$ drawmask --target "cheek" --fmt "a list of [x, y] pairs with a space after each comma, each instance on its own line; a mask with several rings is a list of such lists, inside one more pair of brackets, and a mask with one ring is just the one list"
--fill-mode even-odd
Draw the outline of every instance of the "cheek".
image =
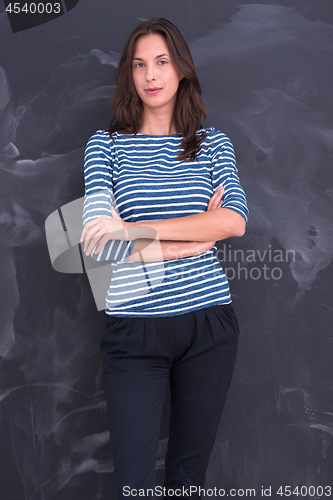
[[172, 76], [172, 80], [173, 86], [175, 89], [178, 89], [180, 79], [177, 73], [175, 71]]
[[138, 94], [140, 93], [140, 89], [139, 80], [136, 74], [135, 78], [133, 75], [133, 83], [136, 90]]

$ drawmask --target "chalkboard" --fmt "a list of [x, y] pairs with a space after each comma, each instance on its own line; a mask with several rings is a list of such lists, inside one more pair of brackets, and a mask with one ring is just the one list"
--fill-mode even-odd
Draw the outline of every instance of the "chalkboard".
[[[0, 4], [0, 134], [1, 194], [0, 229], [1, 263], [0, 496], [1, 500], [94, 500], [115, 499], [112, 454], [109, 442], [98, 336], [104, 327], [105, 313], [96, 304], [87, 274], [77, 269], [61, 273], [52, 267], [45, 227], [48, 217], [84, 195], [83, 154], [87, 139], [97, 130], [109, 124], [116, 68], [124, 41], [137, 22], [157, 16], [167, 17], [179, 27], [188, 41], [200, 79], [205, 104], [210, 112], [203, 125], [214, 126], [228, 135], [234, 144], [240, 180], [247, 194], [250, 215], [246, 236], [219, 241], [217, 256], [228, 277], [241, 331], [236, 369], [207, 472], [205, 487], [214, 496], [290, 498], [328, 498], [333, 495], [333, 332], [333, 263], [333, 117], [333, 2], [324, 0], [230, 1], [208, 0], [127, 2], [81, 0], [61, 2], [58, 14], [54, 2], [50, 2], [52, 13], [40, 12], [38, 19], [31, 11], [33, 2], [28, 2], [30, 17], [15, 16], [14, 4], [6, 1]], [[165, 399], [156, 470], [156, 484], [163, 485], [164, 463], [168, 437], [169, 391]]]

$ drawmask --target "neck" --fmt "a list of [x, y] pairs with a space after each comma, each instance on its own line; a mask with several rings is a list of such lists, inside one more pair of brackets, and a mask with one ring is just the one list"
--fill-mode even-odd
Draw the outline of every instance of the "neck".
[[176, 127], [173, 118], [173, 112], [160, 110], [154, 110], [147, 108], [149, 109], [144, 109], [143, 120], [139, 132], [140, 133], [151, 135], [168, 135], [175, 134], [179, 132]]

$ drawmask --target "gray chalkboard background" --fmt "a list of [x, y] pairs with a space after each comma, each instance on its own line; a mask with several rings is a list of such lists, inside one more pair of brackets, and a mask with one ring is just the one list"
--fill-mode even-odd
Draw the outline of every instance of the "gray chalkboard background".
[[[112, 456], [109, 444], [98, 335], [104, 327], [104, 312], [97, 310], [86, 274], [57, 273], [51, 266], [45, 235], [45, 219], [61, 206], [83, 196], [83, 151], [88, 138], [98, 129], [108, 125], [115, 79], [114, 72], [125, 39], [137, 21], [161, 15], [178, 25], [188, 40], [200, 78], [205, 103], [210, 112], [205, 124], [223, 130], [234, 143], [240, 179], [247, 194], [251, 217], [245, 237], [219, 242], [219, 259], [228, 272], [234, 305], [241, 325], [239, 352], [235, 373], [206, 477], [206, 488], [244, 489], [255, 488], [259, 499], [262, 487], [272, 489], [271, 498], [283, 498], [276, 493], [279, 486], [304, 487], [333, 486], [333, 289], [332, 285], [333, 221], [333, 2], [324, 0], [257, 1], [235, 0], [124, 0], [80, 0], [72, 10], [49, 22], [13, 33], [4, 3], [0, 3], [0, 167], [1, 326], [0, 427], [0, 500], [102, 500], [115, 499]], [[162, 485], [169, 412], [167, 392], [161, 430], [156, 479]], [[303, 498], [318, 498], [311, 489], [303, 490]]]

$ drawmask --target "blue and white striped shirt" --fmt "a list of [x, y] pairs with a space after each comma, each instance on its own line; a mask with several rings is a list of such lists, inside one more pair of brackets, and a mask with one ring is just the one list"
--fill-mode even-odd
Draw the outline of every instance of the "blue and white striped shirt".
[[[245, 194], [239, 182], [232, 143], [227, 136], [213, 127], [196, 131], [200, 138], [206, 130], [209, 134], [200, 145], [200, 150], [195, 161], [188, 162], [176, 160], [183, 136], [179, 134], [166, 135], [126, 134], [114, 133], [115, 143], [110, 137], [107, 131], [99, 130], [89, 138], [85, 151], [84, 166], [85, 192], [83, 215], [83, 224], [102, 215], [111, 216], [111, 202], [123, 221], [130, 222], [156, 220], [187, 216], [206, 211], [208, 202], [217, 187], [223, 185], [225, 189], [222, 206], [233, 210], [242, 215], [247, 223], [248, 213]], [[136, 241], [109, 240], [100, 253], [91, 255], [94, 260], [111, 260], [112, 278], [106, 296], [106, 314], [118, 317], [149, 317], [178, 315], [218, 304], [226, 304], [231, 302], [229, 287], [225, 274], [216, 257], [217, 246], [199, 255], [165, 261], [143, 263], [127, 260]]]

